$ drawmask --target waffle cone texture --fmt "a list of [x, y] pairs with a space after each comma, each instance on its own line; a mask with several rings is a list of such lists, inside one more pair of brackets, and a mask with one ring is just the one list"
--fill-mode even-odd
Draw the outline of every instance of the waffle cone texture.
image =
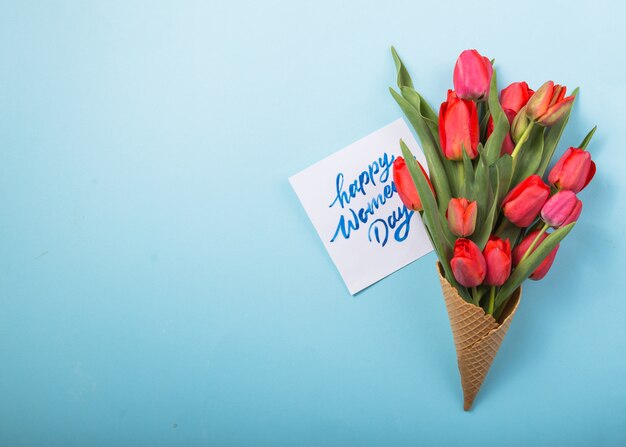
[[485, 378], [510, 325], [520, 300], [521, 294], [521, 288], [516, 289], [500, 317], [501, 324], [497, 322], [492, 316], [485, 313], [482, 308], [476, 306], [464, 300], [453, 286], [445, 279], [441, 264], [437, 263], [437, 268], [444, 298], [453, 334], [464, 397], [464, 410], [469, 410]]

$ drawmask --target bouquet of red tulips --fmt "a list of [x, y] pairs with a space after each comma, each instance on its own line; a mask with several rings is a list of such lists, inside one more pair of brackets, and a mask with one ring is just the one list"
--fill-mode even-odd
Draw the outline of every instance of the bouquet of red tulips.
[[528, 278], [538, 280], [544, 277], [553, 263], [561, 241], [571, 230], [581, 213], [582, 203], [576, 195], [590, 182], [595, 172], [595, 165], [586, 149], [595, 131], [595, 126], [577, 147], [569, 147], [549, 172], [546, 183], [544, 177], [568, 119], [578, 89], [566, 97], [566, 87], [548, 81], [534, 91], [524, 82], [513, 83], [498, 93], [496, 74], [491, 61], [474, 50], [463, 51], [456, 62], [453, 78], [454, 90], [450, 90], [437, 115], [416, 90], [405, 66], [392, 47], [397, 73], [398, 92], [390, 88], [391, 93], [416, 131], [428, 164], [429, 177], [404, 143], [400, 140], [403, 156], [395, 159], [393, 172], [395, 186], [405, 206], [420, 213], [438, 258], [438, 270], [455, 342], [466, 411], [471, 407], [514, 315], [520, 299], [522, 282]]

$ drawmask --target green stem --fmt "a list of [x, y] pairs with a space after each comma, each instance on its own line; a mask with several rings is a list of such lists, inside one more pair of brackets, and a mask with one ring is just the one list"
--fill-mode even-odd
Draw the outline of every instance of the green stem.
[[496, 309], [493, 315], [494, 319], [496, 320], [496, 322], [498, 321], [503, 311], [505, 306], [508, 301], [508, 299], [502, 303], [498, 309]]
[[496, 286], [491, 286], [490, 291], [489, 303], [487, 313], [493, 316], [494, 310], [495, 296]]
[[544, 232], [545, 232], [551, 227], [547, 224], [544, 224], [542, 228], [537, 235], [519, 262], [518, 265], [522, 263], [533, 251], [535, 247], [539, 241]]
[[535, 122], [531, 121], [525, 130], [514, 148], [514, 149], [511, 156], [512, 156], [513, 160], [515, 160], [520, 151], [523, 144], [527, 141], [534, 126]]
[[480, 295], [479, 295], [477, 287], [472, 287], [472, 290], [473, 304], [477, 306], [480, 306]]
[[508, 224], [508, 222], [506, 218], [502, 216], [500, 225], [499, 225], [494, 233], [494, 234], [499, 235], [500, 235], [503, 230], [505, 229]]

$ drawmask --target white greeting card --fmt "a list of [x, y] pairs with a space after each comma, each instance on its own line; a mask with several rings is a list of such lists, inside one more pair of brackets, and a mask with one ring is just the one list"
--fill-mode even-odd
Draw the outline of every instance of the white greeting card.
[[352, 295], [358, 292], [431, 251], [432, 247], [418, 212], [407, 209], [400, 199], [393, 183], [393, 160], [401, 154], [399, 140], [403, 140], [426, 170], [426, 162], [422, 152], [405, 122], [401, 118], [322, 160], [288, 179]]

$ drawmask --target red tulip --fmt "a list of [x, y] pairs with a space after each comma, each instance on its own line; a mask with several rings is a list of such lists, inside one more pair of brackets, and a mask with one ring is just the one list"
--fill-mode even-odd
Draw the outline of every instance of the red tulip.
[[[409, 209], [416, 211], [421, 211], [423, 208], [421, 200], [405, 161], [403, 157], [398, 156], [393, 163], [393, 180], [397, 191], [404, 205]], [[431, 189], [434, 193], [433, 187], [427, 174], [420, 163], [416, 160], [417, 163], [428, 182]]]
[[525, 106], [534, 93], [534, 91], [528, 87], [527, 83], [522, 81], [513, 83], [501, 91], [500, 97], [500, 101], [502, 108], [512, 110], [516, 114]]
[[532, 175], [519, 184], [509, 192], [502, 202], [502, 206], [504, 214], [512, 223], [519, 227], [527, 227], [535, 220], [549, 196], [550, 192], [549, 188], [538, 175]]
[[502, 286], [510, 275], [511, 269], [512, 256], [510, 242], [508, 239], [504, 240], [491, 235], [483, 251], [487, 267], [487, 273], [484, 280], [484, 284], [492, 286]]
[[[501, 91], [500, 100], [501, 105], [511, 127], [516, 115], [526, 104], [534, 92], [528, 86], [526, 82], [517, 82], [510, 85]], [[515, 145], [510, 133], [505, 138], [503, 142], [500, 155], [508, 154], [512, 154]], [[492, 134], [494, 126], [493, 119], [490, 115], [488, 122], [487, 129], [487, 138]]]
[[554, 124], [569, 111], [574, 100], [574, 96], [565, 97], [566, 91], [566, 86], [556, 85], [552, 81], [548, 81], [541, 86], [528, 101], [526, 112], [529, 118], [537, 122], [543, 126], [550, 126]]
[[[540, 232], [540, 230], [535, 230], [526, 236], [522, 242], [514, 249], [512, 254], [513, 260], [513, 265], [517, 266], [526, 253], [526, 252], [532, 243], [536, 238]], [[531, 280], [540, 280], [546, 275], [553, 263], [557, 253], [559, 246], [558, 244], [548, 255], [529, 277]], [[548, 233], [544, 231], [538, 242], [535, 246], [532, 251], [539, 247], [542, 241], [548, 237]]]
[[474, 159], [478, 155], [477, 148], [479, 141], [479, 125], [476, 104], [470, 100], [460, 99], [454, 91], [448, 90], [447, 101], [441, 104], [439, 116], [439, 132], [441, 147], [445, 157], [451, 160], [463, 160], [462, 149], [464, 147], [470, 159]]
[[574, 192], [567, 190], [562, 190], [553, 195], [544, 205], [541, 211], [541, 216], [544, 222], [554, 228], [559, 228], [577, 220], [581, 213], [582, 207], [582, 203], [576, 196]]
[[560, 189], [570, 190], [577, 193], [586, 187], [596, 173], [596, 166], [588, 152], [581, 149], [569, 147], [550, 172], [548, 179], [551, 184]]
[[469, 239], [461, 238], [456, 241], [452, 258], [450, 264], [453, 274], [457, 281], [462, 285], [466, 287], [474, 287], [480, 285], [483, 281], [485, 277], [487, 268], [485, 258], [476, 244]]
[[451, 231], [455, 236], [464, 237], [471, 235], [475, 229], [477, 214], [477, 201], [470, 202], [464, 198], [451, 198], [446, 213], [449, 227]]
[[477, 50], [465, 50], [460, 55], [457, 60], [455, 65], [453, 78], [454, 88], [458, 95], [463, 99], [482, 100], [488, 97], [493, 68], [489, 59], [480, 55]]

